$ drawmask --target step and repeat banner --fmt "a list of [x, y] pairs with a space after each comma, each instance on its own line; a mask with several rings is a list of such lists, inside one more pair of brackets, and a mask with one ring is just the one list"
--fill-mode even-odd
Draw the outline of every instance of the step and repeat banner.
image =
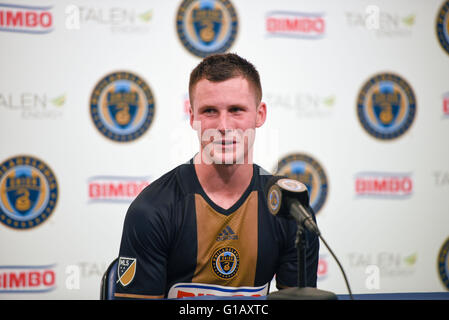
[[[255, 161], [269, 171], [299, 179], [307, 185], [322, 234], [342, 263], [354, 293], [448, 291], [449, 284], [449, 1], [434, 0], [306, 1], [207, 0], [147, 1], [40, 1], [8, 1], [0, 3], [0, 299], [99, 299], [101, 275], [118, 253], [124, 219], [128, 206], [140, 191], [166, 172], [190, 159], [198, 149], [197, 138], [189, 123], [188, 81], [190, 72], [205, 56], [217, 52], [234, 52], [254, 63], [261, 75], [264, 99], [268, 108], [267, 123], [256, 132]], [[342, 294], [348, 293], [342, 275], [330, 252], [321, 244], [317, 287]]]

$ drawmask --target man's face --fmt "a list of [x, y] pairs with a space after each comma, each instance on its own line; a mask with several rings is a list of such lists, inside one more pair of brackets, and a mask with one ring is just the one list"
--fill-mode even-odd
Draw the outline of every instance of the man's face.
[[237, 77], [221, 82], [212, 82], [206, 79], [200, 80], [193, 88], [191, 100], [193, 104], [190, 110], [190, 125], [199, 132], [202, 160], [207, 163], [223, 164], [252, 163], [252, 148], [255, 136], [255, 129], [259, 127], [264, 123], [266, 116], [266, 103], [257, 104], [254, 90], [246, 79], [242, 77]]

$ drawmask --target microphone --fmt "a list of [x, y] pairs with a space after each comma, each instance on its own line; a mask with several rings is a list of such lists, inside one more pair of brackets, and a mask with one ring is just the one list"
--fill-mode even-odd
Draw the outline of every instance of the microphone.
[[304, 184], [298, 181], [280, 176], [273, 176], [268, 182], [266, 186], [266, 191], [268, 208], [271, 213], [276, 216], [282, 216], [295, 219], [297, 223], [305, 226], [305, 228], [319, 236], [321, 235], [317, 225], [313, 219], [312, 215], [309, 210], [309, 196], [307, 188]]
[[307, 188], [304, 184], [296, 180], [281, 176], [272, 176], [268, 181], [265, 187], [265, 194], [267, 198], [267, 203], [270, 213], [276, 216], [295, 219], [297, 223], [298, 228], [296, 244], [298, 252], [298, 288], [293, 287], [269, 294], [268, 299], [273, 300], [286, 299], [290, 300], [309, 299], [321, 299], [332, 300], [337, 299], [336, 295], [331, 292], [320, 290], [315, 288], [305, 287], [305, 278], [306, 273], [305, 266], [305, 249], [302, 232], [300, 231], [303, 226], [311, 232], [316, 234], [325, 245], [337, 263], [343, 275], [349, 294], [351, 300], [353, 300], [352, 292], [347, 277], [341, 264], [336, 256], [322, 236], [310, 212], [309, 200], [309, 196]]

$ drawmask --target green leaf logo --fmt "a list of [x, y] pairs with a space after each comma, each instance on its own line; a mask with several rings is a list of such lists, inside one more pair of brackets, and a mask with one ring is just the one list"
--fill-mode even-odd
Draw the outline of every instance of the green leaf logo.
[[332, 107], [334, 104], [336, 99], [335, 95], [330, 95], [332, 96], [329, 96], [323, 99], [323, 101], [324, 105], [328, 107]]
[[411, 266], [415, 264], [417, 259], [417, 255], [418, 254], [414, 253], [410, 255], [405, 257], [404, 260], [407, 265]]
[[63, 106], [66, 100], [66, 96], [65, 94], [60, 96], [59, 96], [51, 100], [52, 104], [56, 106], [56, 107], [60, 107]]
[[147, 23], [148, 22], [151, 20], [152, 16], [152, 10], [148, 10], [150, 11], [147, 11], [139, 15], [139, 17], [142, 21]]
[[414, 25], [415, 21], [415, 14], [411, 14], [407, 16], [402, 19], [402, 21], [405, 25], [410, 26]]

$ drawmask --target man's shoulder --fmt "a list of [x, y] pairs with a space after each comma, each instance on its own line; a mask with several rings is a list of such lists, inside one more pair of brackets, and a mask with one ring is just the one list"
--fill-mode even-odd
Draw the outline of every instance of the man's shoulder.
[[134, 206], [146, 205], [155, 208], [163, 206], [167, 206], [185, 196], [185, 192], [181, 184], [179, 175], [183, 172], [183, 166], [189, 165], [187, 164], [182, 164], [167, 172], [152, 182], [136, 197], [132, 204]]
[[274, 175], [262, 167], [256, 164], [254, 164], [254, 168], [255, 170], [254, 174], [256, 174], [257, 179], [261, 187], [264, 188], [272, 176]]

